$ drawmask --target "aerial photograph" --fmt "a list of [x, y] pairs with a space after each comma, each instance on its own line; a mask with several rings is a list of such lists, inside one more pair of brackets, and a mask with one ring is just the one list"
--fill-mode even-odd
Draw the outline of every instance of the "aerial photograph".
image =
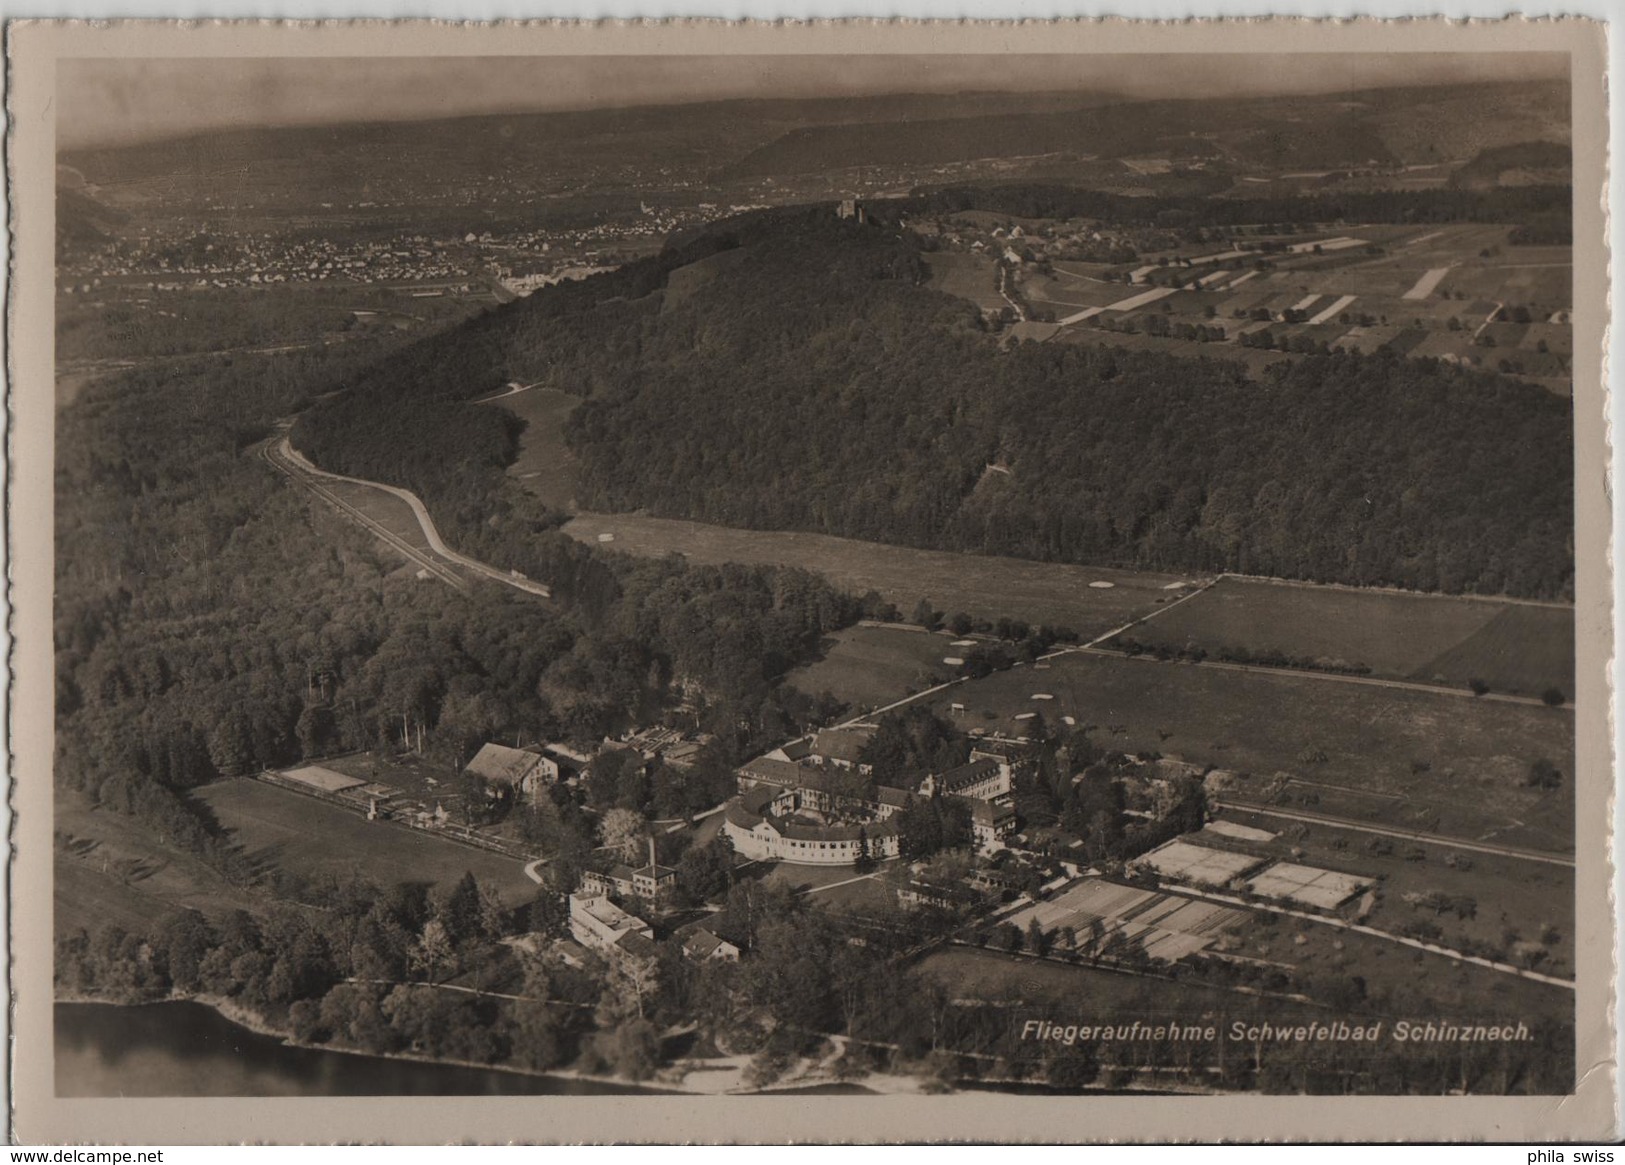
[[1565, 1095], [1576, 1090], [1576, 562], [1572, 101], [1566, 53], [1449, 54], [81, 58], [57, 64], [55, 109], [54, 1089], [58, 1097], [822, 1095]]

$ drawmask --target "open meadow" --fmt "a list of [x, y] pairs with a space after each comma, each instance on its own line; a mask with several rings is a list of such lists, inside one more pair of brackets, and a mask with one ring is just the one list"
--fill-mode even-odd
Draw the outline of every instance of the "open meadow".
[[1024, 665], [926, 697], [931, 707], [963, 729], [1025, 736], [1035, 731], [1035, 712], [1056, 732], [1071, 718], [1077, 727], [1091, 728], [1099, 745], [1131, 754], [1155, 752], [1196, 764], [1264, 776], [1283, 772], [1319, 782], [1417, 798], [1435, 807], [1436, 831], [1468, 837], [1516, 824], [1535, 810], [1553, 810], [1553, 796], [1525, 784], [1533, 761], [1547, 759], [1564, 775], [1565, 818], [1551, 822], [1549, 849], [1572, 847], [1573, 712], [1569, 709], [1500, 702], [1486, 703], [1463, 696], [1346, 683], [1288, 673], [1246, 672], [1095, 654], [1070, 653], [1053, 658], [1045, 671]]
[[403, 500], [380, 489], [322, 477], [319, 482], [322, 487], [368, 518], [376, 522], [413, 549], [430, 552], [429, 543], [410, 506]]
[[960, 667], [943, 662], [947, 659], [963, 657], [963, 650], [951, 646], [957, 639], [950, 634], [931, 633], [912, 625], [863, 624], [842, 630], [827, 641], [822, 658], [789, 674], [789, 683], [813, 697], [829, 691], [855, 713], [883, 705], [955, 677]]
[[1008, 617], [1075, 630], [1086, 638], [1098, 636], [1177, 598], [1179, 591], [1202, 576], [1151, 573], [908, 548], [810, 533], [747, 530], [634, 514], [581, 513], [564, 527], [564, 532], [579, 540], [649, 558], [678, 552], [698, 564], [744, 563], [794, 566], [818, 572], [858, 596], [872, 589], [907, 615], [923, 597], [946, 616], [961, 612], [983, 619]]
[[1551, 687], [1573, 697], [1575, 670], [1573, 610], [1562, 606], [1314, 586], [1225, 578], [1192, 599], [1125, 634], [1143, 645], [1173, 649], [1201, 648], [1214, 658], [1240, 648], [1254, 656], [1266, 652], [1313, 660], [1326, 667], [1366, 667], [1373, 676], [1459, 686], [1480, 678], [1494, 691], [1537, 697]]
[[884, 870], [893, 863], [885, 863], [869, 875], [857, 875], [851, 866], [831, 867], [775, 862], [764, 876], [764, 881], [790, 887], [805, 896], [808, 902], [821, 908], [838, 912], [878, 910], [895, 905], [895, 899], [884, 878]]
[[216, 918], [235, 909], [249, 909], [256, 903], [248, 891], [232, 885], [194, 855], [165, 845], [130, 817], [94, 808], [79, 794], [61, 787], [55, 790], [55, 852], [54, 903], [59, 928], [84, 927], [92, 933], [107, 921], [134, 931], [179, 909], [193, 909]]
[[938, 252], [922, 255], [931, 273], [931, 288], [971, 301], [984, 310], [998, 311], [1009, 306], [997, 289], [993, 258], [983, 254]]
[[306, 875], [358, 873], [384, 886], [410, 881], [448, 888], [469, 871], [510, 906], [529, 900], [536, 893], [520, 862], [392, 823], [367, 821], [363, 816], [317, 799], [246, 778], [221, 780], [198, 789], [196, 795], [205, 802], [253, 861]]
[[564, 442], [562, 432], [564, 423], [582, 399], [554, 388], [537, 386], [478, 402], [483, 405], [503, 408], [526, 422], [526, 427], [520, 437], [518, 455], [507, 471], [527, 489], [553, 509], [573, 510], [577, 467], [577, 459]]

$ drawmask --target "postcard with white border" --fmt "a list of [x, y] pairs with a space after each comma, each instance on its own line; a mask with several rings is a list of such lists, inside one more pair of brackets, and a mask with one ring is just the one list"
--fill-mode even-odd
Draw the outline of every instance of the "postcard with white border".
[[1614, 1134], [1611, 623], [1604, 332], [1607, 296], [1604, 26], [1584, 20], [1265, 22], [1206, 23], [13, 23], [9, 30], [11, 281], [15, 1136], [25, 1142], [623, 1142], [1602, 1139]]

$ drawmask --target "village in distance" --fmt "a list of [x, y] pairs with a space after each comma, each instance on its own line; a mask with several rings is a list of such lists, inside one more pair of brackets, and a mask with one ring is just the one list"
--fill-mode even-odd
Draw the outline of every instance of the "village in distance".
[[[55, 903], [58, 1095], [1063, 1092], [1557, 1095], [1574, 1087], [1575, 913], [1572, 230], [1566, 77], [1251, 93], [1231, 104], [1069, 89], [670, 103], [406, 122], [358, 118], [129, 142], [66, 132], [58, 163]], [[1306, 109], [1339, 132], [1305, 132]]]

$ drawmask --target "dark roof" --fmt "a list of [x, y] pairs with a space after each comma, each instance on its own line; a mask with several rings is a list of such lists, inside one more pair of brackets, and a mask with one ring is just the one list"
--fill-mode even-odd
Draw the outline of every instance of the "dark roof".
[[818, 755], [856, 764], [862, 751], [873, 735], [873, 730], [832, 729], [816, 732], [812, 744], [812, 752]]
[[[725, 808], [725, 820], [738, 827], [748, 830], [753, 829], [764, 820], [764, 814], [758, 810], [765, 808], [765, 800], [753, 809], [747, 806], [746, 798], [742, 797], [728, 801]], [[751, 792], [769, 792], [767, 800], [771, 799], [770, 791], [763, 790]]]
[[628, 931], [619, 938], [615, 944], [622, 952], [637, 958], [651, 960], [658, 958], [659, 950], [656, 944], [646, 936], [636, 931]]
[[762, 757], [748, 762], [737, 771], [746, 778], [782, 788], [796, 788], [840, 795], [850, 795], [852, 777], [848, 774], [827, 771], [819, 768]]
[[862, 824], [834, 824], [822, 826], [812, 826], [789, 823], [775, 819], [770, 822], [782, 836], [795, 840], [812, 841], [855, 841], [860, 835], [872, 837], [894, 834], [898, 827], [891, 820], [867, 822]]
[[1014, 819], [1015, 815], [1013, 808], [976, 798], [959, 797], [955, 798], [969, 805], [973, 822], [984, 825], [991, 825]]
[[905, 806], [912, 795], [908, 790], [886, 786], [876, 786], [876, 800], [878, 804], [895, 808], [901, 808]]
[[888, 836], [896, 832], [895, 822], [878, 820], [860, 824], [805, 825], [786, 821], [748, 807], [753, 801], [759, 809], [764, 809], [771, 796], [753, 798], [748, 793], [728, 802], [725, 811], [726, 819], [731, 823], [747, 830], [755, 828], [765, 820], [780, 836], [796, 840], [819, 841], [856, 840], [862, 831], [868, 837]]
[[723, 941], [720, 937], [705, 929], [697, 929], [687, 935], [683, 942], [683, 948], [685, 952], [693, 956], [702, 958], [710, 955], [722, 945]]
[[545, 759], [533, 752], [516, 749], [493, 743], [484, 744], [467, 766], [465, 770], [490, 781], [506, 784], [517, 785]]
[[814, 770], [805, 770], [793, 763], [764, 757], [760, 757], [747, 762], [739, 770], [740, 774], [752, 779], [782, 786], [797, 786], [802, 779], [802, 774]]
[[666, 878], [675, 876], [676, 872], [675, 868], [655, 864], [641, 866], [632, 873], [646, 877], [650, 877], [657, 882]]
[[942, 773], [937, 779], [939, 786], [946, 792], [951, 792], [955, 789], [979, 782], [994, 776], [999, 772], [1000, 764], [998, 760], [991, 758], [981, 758]]

